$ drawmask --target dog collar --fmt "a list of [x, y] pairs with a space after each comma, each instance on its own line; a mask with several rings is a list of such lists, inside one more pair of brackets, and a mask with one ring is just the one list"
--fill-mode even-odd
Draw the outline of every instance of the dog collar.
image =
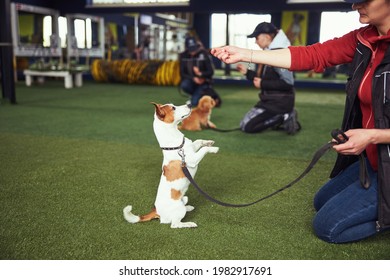
[[183, 140], [180, 146], [176, 147], [159, 147], [163, 150], [177, 150], [181, 149], [184, 145], [185, 141], [185, 137], [183, 137]]

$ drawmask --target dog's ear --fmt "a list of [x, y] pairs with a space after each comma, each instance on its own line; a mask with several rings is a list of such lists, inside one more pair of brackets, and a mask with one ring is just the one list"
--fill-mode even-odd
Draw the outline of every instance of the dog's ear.
[[198, 104], [198, 108], [202, 111], [206, 110], [207, 109], [206, 105], [206, 101], [207, 100], [204, 99], [200, 100]]
[[165, 111], [161, 109], [162, 107], [162, 105], [154, 102], [151, 102], [151, 105], [152, 103], [155, 107], [155, 111], [157, 116], [160, 120], [163, 120], [165, 116]]
[[203, 111], [205, 108], [206, 110], [205, 106], [206, 96], [202, 96], [199, 100], [197, 107], [199, 110]]

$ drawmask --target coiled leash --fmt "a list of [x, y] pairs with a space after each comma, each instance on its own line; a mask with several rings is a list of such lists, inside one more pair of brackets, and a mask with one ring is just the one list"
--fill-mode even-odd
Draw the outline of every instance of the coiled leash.
[[[335, 145], [345, 143], [349, 138], [341, 129], [336, 129], [331, 132], [332, 137], [334, 141], [330, 141], [317, 150], [307, 168], [295, 179], [289, 183], [285, 186], [255, 201], [249, 203], [239, 204], [234, 204], [223, 202], [214, 198], [200, 188], [194, 180], [186, 166], [185, 159], [184, 151], [182, 150], [178, 153], [182, 158], [182, 169], [185, 175], [192, 185], [207, 199], [213, 202], [222, 206], [231, 207], [247, 207], [269, 198], [286, 189], [289, 188], [299, 181], [310, 172], [310, 171], [322, 156]], [[367, 189], [370, 185], [366, 162], [362, 154], [360, 154], [359, 157], [360, 167], [360, 171], [359, 175], [362, 186]]]

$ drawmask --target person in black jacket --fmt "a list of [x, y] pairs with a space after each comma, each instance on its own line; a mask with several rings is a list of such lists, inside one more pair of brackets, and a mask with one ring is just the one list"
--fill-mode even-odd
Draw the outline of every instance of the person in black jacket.
[[[257, 88], [261, 90], [259, 94], [260, 101], [245, 115], [240, 124], [241, 130], [248, 133], [256, 133], [261, 132], [268, 128], [282, 128], [289, 134], [295, 134], [301, 127], [297, 119], [297, 113], [294, 109], [295, 95], [293, 72], [284, 69], [267, 65], [258, 65], [257, 72], [249, 68], [251, 64], [249, 64], [248, 69], [242, 64], [237, 64], [237, 68], [240, 73], [246, 75], [247, 79], [253, 81], [253, 85]], [[285, 34], [282, 30], [278, 30], [272, 23], [263, 22], [258, 24], [253, 33], [247, 36], [249, 38], [255, 38], [258, 46], [262, 49], [271, 49], [284, 48], [290, 46], [290, 42]]]
[[179, 57], [181, 81], [180, 86], [181, 90], [182, 90], [191, 96], [191, 106], [197, 106], [200, 98], [204, 95], [209, 95], [213, 97], [217, 103], [216, 106], [220, 105], [220, 100], [217, 94], [213, 89], [211, 85], [213, 80], [214, 66], [209, 53], [194, 37], [187, 37], [185, 41], [185, 51], [181, 53]]

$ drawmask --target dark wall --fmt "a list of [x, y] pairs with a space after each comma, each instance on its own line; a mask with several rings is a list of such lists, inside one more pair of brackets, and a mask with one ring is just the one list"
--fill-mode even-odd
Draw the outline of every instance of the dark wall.
[[321, 11], [311, 11], [309, 14], [308, 22], [309, 22], [308, 26], [307, 35], [307, 44], [310, 44], [308, 45], [315, 43], [319, 40], [320, 27], [321, 19]]
[[194, 15], [194, 28], [196, 31], [199, 38], [205, 47], [210, 47], [211, 43], [211, 15], [209, 14], [201, 13], [197, 13], [195, 14]]

